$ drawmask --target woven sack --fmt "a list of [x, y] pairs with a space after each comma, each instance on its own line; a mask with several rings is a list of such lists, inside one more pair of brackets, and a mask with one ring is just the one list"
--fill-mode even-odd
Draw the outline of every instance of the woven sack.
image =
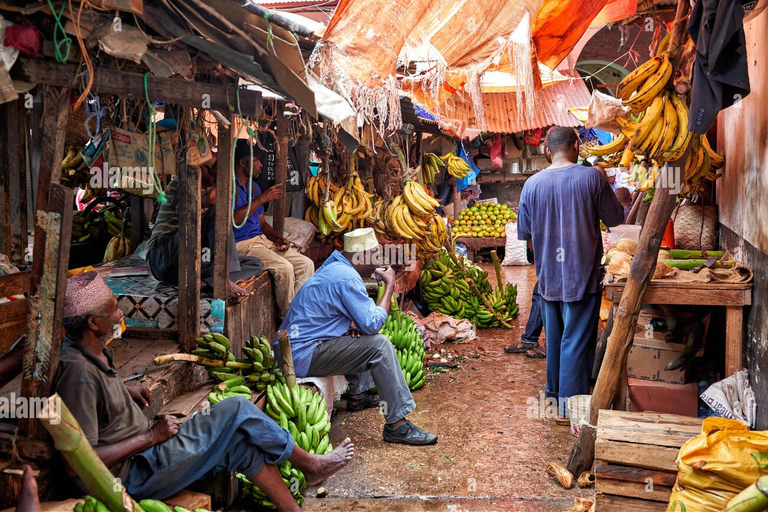
[[684, 202], [677, 208], [676, 213], [673, 217], [674, 226], [675, 248], [685, 250], [715, 250], [717, 243], [717, 211], [716, 206], [708, 206], [696, 205]]

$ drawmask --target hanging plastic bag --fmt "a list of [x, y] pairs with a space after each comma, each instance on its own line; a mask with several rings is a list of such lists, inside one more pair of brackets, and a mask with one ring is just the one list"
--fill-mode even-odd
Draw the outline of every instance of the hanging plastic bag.
[[502, 146], [501, 136], [499, 134], [495, 134], [493, 137], [490, 148], [490, 157], [494, 168], [500, 169], [503, 167]]
[[678, 469], [678, 475], [666, 512], [721, 512], [730, 500], [746, 488], [754, 483], [758, 477], [768, 475], [768, 431], [750, 431], [747, 426], [739, 421], [713, 417], [704, 419], [702, 433], [690, 440], [681, 447], [676, 462]]

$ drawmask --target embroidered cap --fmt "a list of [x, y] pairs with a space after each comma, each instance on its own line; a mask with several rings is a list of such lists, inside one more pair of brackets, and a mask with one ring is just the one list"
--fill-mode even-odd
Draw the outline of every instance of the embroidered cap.
[[65, 317], [70, 317], [82, 315], [92, 312], [105, 305], [114, 296], [112, 292], [98, 272], [94, 271], [90, 271], [77, 274], [67, 280], [67, 284], [63, 315]]
[[360, 228], [347, 233], [344, 236], [344, 251], [348, 253], [353, 253], [367, 251], [375, 248], [379, 245], [373, 228], [368, 227], [366, 228]]

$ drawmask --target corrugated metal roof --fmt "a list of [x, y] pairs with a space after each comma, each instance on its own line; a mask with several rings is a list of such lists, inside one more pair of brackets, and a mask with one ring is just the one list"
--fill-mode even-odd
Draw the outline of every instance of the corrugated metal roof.
[[[572, 107], [583, 107], [589, 104], [591, 96], [587, 88], [580, 79], [555, 84], [540, 91], [536, 98], [536, 110], [533, 117], [518, 119], [517, 110], [517, 97], [515, 93], [493, 93], [483, 94], [484, 118], [484, 131], [491, 133], [515, 133], [530, 129], [540, 128], [552, 125], [569, 126], [578, 126], [582, 124], [567, 110]], [[481, 124], [476, 116], [471, 102], [460, 100], [443, 112], [447, 117], [466, 122], [469, 129], [481, 129]]]

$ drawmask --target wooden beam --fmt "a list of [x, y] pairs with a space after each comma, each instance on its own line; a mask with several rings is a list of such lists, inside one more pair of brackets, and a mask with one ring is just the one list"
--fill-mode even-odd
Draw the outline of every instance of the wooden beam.
[[[147, 89], [152, 100], [173, 104], [193, 107], [229, 111], [230, 107], [237, 108], [237, 100], [236, 87], [188, 81], [182, 79], [164, 78], [147, 76]], [[77, 88], [80, 84], [77, 78], [79, 67], [75, 64], [60, 64], [52, 60], [34, 59], [20, 57], [12, 70], [12, 78], [58, 87]], [[93, 92], [108, 94], [144, 99], [145, 95], [144, 82], [144, 75], [102, 67], [95, 70], [94, 75]], [[261, 92], [241, 88], [239, 94], [240, 108], [243, 115], [259, 117], [261, 111]]]
[[[22, 141], [24, 134], [20, 127], [19, 119], [22, 108], [21, 101], [14, 101], [7, 104], [5, 126], [7, 134], [7, 161], [5, 169], [7, 173], [7, 188], [9, 212], [9, 226], [10, 231], [8, 239], [9, 244], [6, 249], [6, 254], [15, 264], [22, 261], [26, 246], [20, 248], [22, 227], [21, 220], [21, 211], [27, 207], [21, 203], [20, 190], [22, 174], [25, 174], [25, 168], [22, 164], [25, 158]], [[26, 235], [26, 225], [23, 229]]]
[[232, 204], [231, 191], [233, 185], [231, 175], [231, 154], [234, 149], [232, 135], [233, 114], [227, 113], [228, 127], [221, 122], [218, 126], [218, 154], [216, 180], [215, 241], [213, 251], [214, 259], [213, 276], [214, 298], [227, 300], [227, 286], [229, 279], [230, 266], [229, 257], [230, 250], [229, 243], [229, 234], [232, 228], [231, 221], [231, 208]]
[[256, 3], [249, 0], [226, 0], [231, 4], [239, 8], [244, 9], [255, 15], [263, 18], [299, 36], [310, 39], [316, 42], [320, 39], [312, 31], [306, 27], [295, 22], [278, 11], [272, 9], [268, 9]]
[[744, 312], [742, 307], [736, 306], [726, 307], [725, 360], [725, 377], [731, 376], [743, 368], [743, 318]]
[[30, 289], [30, 271], [23, 271], [18, 273], [8, 274], [0, 276], [0, 297], [5, 297], [17, 294], [28, 293]]
[[283, 114], [284, 104], [278, 103], [277, 107], [276, 130], [277, 145], [276, 156], [275, 183], [281, 185], [283, 195], [273, 201], [273, 228], [278, 235], [282, 237], [284, 234], [285, 212], [285, 199], [287, 177], [289, 132], [290, 128], [289, 123], [289, 119]]
[[20, 165], [18, 177], [18, 188], [19, 220], [20, 228], [18, 239], [14, 241], [18, 246], [20, 250], [20, 261], [25, 264], [31, 263], [31, 254], [27, 254], [28, 240], [28, 226], [29, 228], [27, 204], [29, 199], [27, 195], [28, 175], [28, 167], [27, 163], [29, 154], [27, 141], [27, 137], [29, 121], [29, 110], [21, 107], [21, 102], [19, 102], [18, 115], [18, 128], [19, 134], [18, 161]]
[[183, 350], [190, 351], [194, 349], [196, 344], [195, 340], [198, 336], [200, 321], [201, 261], [201, 179], [198, 167], [185, 164], [185, 156], [181, 156], [179, 163], [179, 265], [178, 288], [178, 312], [177, 319], [179, 343]]
[[132, 250], [135, 250], [143, 240], [143, 228], [144, 224], [143, 219], [144, 215], [143, 208], [144, 202], [143, 198], [134, 195], [130, 195], [130, 221], [131, 225], [130, 236]]

